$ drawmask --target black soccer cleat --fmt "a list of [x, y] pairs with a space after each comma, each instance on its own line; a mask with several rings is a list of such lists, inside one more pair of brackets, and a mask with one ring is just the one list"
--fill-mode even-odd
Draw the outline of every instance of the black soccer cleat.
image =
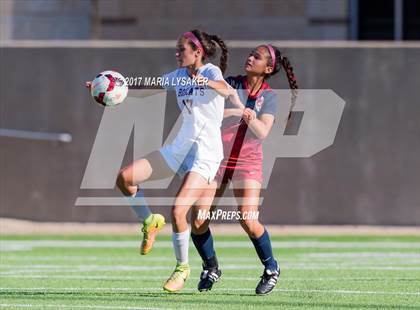
[[277, 283], [278, 279], [280, 275], [280, 270], [278, 266], [277, 266], [275, 270], [273, 270], [265, 269], [260, 281], [257, 286], [255, 291], [257, 295], [266, 295], [270, 293], [274, 288]]
[[201, 274], [200, 276], [200, 280], [198, 284], [198, 289], [200, 292], [203, 291], [207, 291], [212, 289], [213, 284], [219, 280], [222, 274], [220, 269], [216, 268], [212, 268], [208, 269], [204, 269]]

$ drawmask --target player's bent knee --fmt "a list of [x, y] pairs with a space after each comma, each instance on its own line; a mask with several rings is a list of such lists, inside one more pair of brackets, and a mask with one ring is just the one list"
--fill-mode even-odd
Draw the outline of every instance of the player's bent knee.
[[124, 177], [123, 171], [120, 171], [117, 177], [116, 184], [118, 188], [122, 191], [126, 190], [126, 185]]
[[180, 223], [184, 221], [186, 221], [186, 215], [185, 208], [182, 206], [176, 206], [172, 208], [171, 216], [172, 214], [172, 220], [176, 223]]
[[208, 221], [204, 219], [197, 219], [199, 218], [192, 220], [191, 226], [192, 232], [195, 234], [202, 234], [207, 231], [208, 227]]
[[117, 186], [124, 195], [132, 195], [137, 191], [132, 188], [134, 186], [136, 186], [132, 184], [132, 179], [130, 175], [124, 170], [121, 170], [118, 175], [117, 177], [116, 184]]
[[242, 219], [240, 220], [239, 220], [241, 225], [245, 231], [246, 231], [249, 236], [254, 237], [257, 235], [257, 229], [259, 225], [259, 224], [258, 220]]
[[242, 227], [248, 227], [248, 228], [252, 226], [254, 224], [252, 223], [253, 221], [246, 219], [240, 219], [239, 221]]

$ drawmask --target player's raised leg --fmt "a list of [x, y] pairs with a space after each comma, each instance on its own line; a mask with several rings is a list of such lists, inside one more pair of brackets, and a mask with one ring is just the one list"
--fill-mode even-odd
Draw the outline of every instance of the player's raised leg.
[[153, 246], [155, 239], [157, 233], [161, 230], [165, 223], [164, 217], [160, 214], [153, 214], [145, 201], [142, 190], [137, 185], [147, 180], [154, 180], [166, 178], [172, 176], [174, 173], [167, 165], [160, 152], [156, 151], [124, 168], [120, 172], [117, 179], [117, 185], [124, 195], [126, 195], [131, 203], [131, 207], [138, 217], [139, 221], [143, 223], [142, 231], [143, 233], [143, 240], [140, 249], [140, 253], [144, 255], [150, 252]]

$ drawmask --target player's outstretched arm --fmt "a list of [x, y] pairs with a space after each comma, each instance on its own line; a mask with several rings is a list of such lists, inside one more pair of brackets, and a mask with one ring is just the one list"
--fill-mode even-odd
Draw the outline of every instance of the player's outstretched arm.
[[233, 116], [241, 117], [243, 114], [243, 110], [245, 109], [237, 108], [232, 108], [228, 109], [225, 109], [224, 112], [224, 116], [222, 117], [227, 118]]
[[242, 110], [242, 112], [245, 108], [245, 106], [242, 102], [238, 94], [237, 90], [231, 87], [228, 87], [228, 91], [229, 95], [228, 96], [228, 100], [237, 108]]
[[225, 81], [221, 81], [209, 80], [208, 79], [207, 86], [215, 90], [217, 93], [226, 98], [227, 97], [230, 95], [230, 91]]
[[209, 87], [213, 89], [219, 94], [226, 98], [230, 95], [230, 91], [228, 87], [228, 84], [223, 80], [210, 80], [195, 72], [196, 73], [192, 73], [192, 77], [197, 81], [199, 85], [205, 85], [205, 84]]

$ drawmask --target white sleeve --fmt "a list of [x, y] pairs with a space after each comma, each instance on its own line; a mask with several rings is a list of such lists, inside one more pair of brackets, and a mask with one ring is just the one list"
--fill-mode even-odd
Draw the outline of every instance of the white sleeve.
[[221, 71], [219, 67], [215, 66], [213, 66], [209, 69], [208, 74], [209, 81], [210, 80], [218, 81], [223, 80], [224, 82], [224, 79]]

